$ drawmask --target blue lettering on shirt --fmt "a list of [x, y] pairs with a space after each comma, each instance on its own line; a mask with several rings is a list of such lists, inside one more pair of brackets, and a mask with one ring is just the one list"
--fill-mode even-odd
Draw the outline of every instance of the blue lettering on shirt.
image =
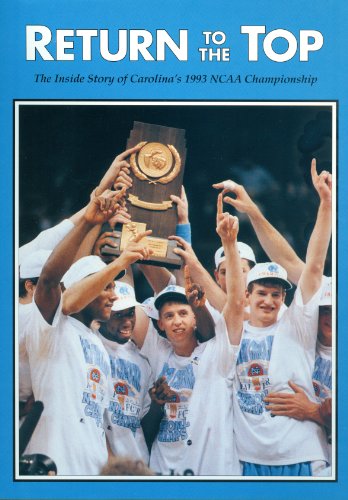
[[90, 342], [86, 339], [80, 336], [79, 335], [81, 345], [83, 350], [85, 360], [88, 364], [97, 366], [103, 372], [106, 377], [108, 377], [110, 373], [110, 367], [109, 363], [104, 354], [104, 351], [99, 348], [96, 344]]
[[141, 424], [140, 421], [140, 407], [138, 408], [137, 415], [125, 415], [119, 402], [115, 401], [110, 401], [108, 410], [111, 414], [111, 417], [110, 417], [112, 424], [122, 427], [130, 429], [135, 436], [138, 427], [139, 429]]
[[125, 359], [120, 358], [116, 358], [110, 355], [111, 375], [113, 379], [127, 381], [131, 385], [140, 393], [141, 387], [141, 372], [139, 366]]
[[168, 383], [172, 389], [178, 390], [184, 388], [193, 389], [195, 381], [195, 378], [191, 362], [188, 365], [181, 369], [170, 368], [168, 364], [169, 363], [165, 363], [159, 376], [166, 376]]
[[[170, 412], [170, 404], [173, 404], [175, 409], [175, 417], [169, 419], [165, 416], [161, 422], [159, 432], [157, 438], [159, 442], [178, 442], [176, 441], [187, 439], [187, 428], [191, 424], [186, 420], [186, 415], [188, 411], [187, 404], [182, 405], [181, 403], [175, 402], [169, 404], [169, 408], [166, 410]], [[194, 388], [195, 380], [192, 363], [189, 362], [186, 366], [180, 369], [171, 368], [168, 363], [165, 363], [159, 376], [166, 376], [168, 384], [174, 390], [178, 391], [178, 402], [182, 396], [179, 390], [186, 389], [192, 390]], [[187, 401], [186, 396], [185, 397], [185, 401]]]
[[174, 442], [186, 439], [188, 436], [186, 428], [190, 425], [186, 418], [181, 419], [183, 420], [172, 420], [162, 419], [158, 435], [158, 441], [163, 442]]
[[267, 389], [266, 391], [262, 391], [255, 394], [250, 394], [246, 392], [240, 391], [237, 392], [237, 396], [240, 408], [244, 412], [258, 415], [262, 414], [265, 408], [263, 399], [268, 393]]
[[241, 346], [237, 362], [237, 364], [245, 363], [249, 361], [260, 360], [270, 360], [271, 353], [272, 349], [273, 340], [274, 336], [268, 336], [260, 341], [253, 339], [247, 338], [242, 340]]
[[94, 418], [98, 427], [102, 427], [103, 425], [103, 417], [102, 419], [103, 414], [102, 410], [100, 406], [97, 402], [92, 400], [89, 393], [88, 392], [84, 392], [83, 394], [82, 403], [86, 404], [85, 409], [85, 415], [89, 417]]

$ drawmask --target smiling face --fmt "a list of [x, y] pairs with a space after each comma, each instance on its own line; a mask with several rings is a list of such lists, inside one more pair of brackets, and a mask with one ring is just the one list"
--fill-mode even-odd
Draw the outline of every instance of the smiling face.
[[277, 320], [279, 310], [285, 299], [285, 291], [281, 285], [270, 283], [266, 285], [253, 282], [247, 293], [247, 297], [250, 305], [250, 325], [258, 327], [267, 327], [275, 323]]
[[165, 332], [168, 340], [172, 345], [174, 350], [178, 355], [189, 356], [197, 345], [197, 340], [195, 335], [196, 319], [194, 314], [190, 305], [177, 302], [166, 302], [160, 307], [158, 325], [161, 330]]
[[326, 306], [320, 306], [319, 309], [318, 332], [318, 339], [320, 343], [326, 346], [330, 347], [332, 344], [332, 307], [328, 305]]
[[114, 341], [118, 343], [123, 344], [129, 341], [133, 332], [135, 325], [136, 318], [135, 307], [131, 307], [123, 310], [117, 311], [112, 311], [110, 318], [104, 326], [102, 333], [107, 339]]

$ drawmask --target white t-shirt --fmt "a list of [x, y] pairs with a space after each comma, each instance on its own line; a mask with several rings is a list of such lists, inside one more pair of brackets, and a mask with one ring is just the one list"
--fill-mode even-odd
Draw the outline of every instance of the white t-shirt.
[[[31, 308], [31, 304], [24, 304], [18, 303], [18, 328], [19, 350], [19, 401], [26, 401], [32, 393], [30, 370], [28, 356], [26, 350], [25, 343], [21, 341], [21, 334], [30, 314]], [[53, 250], [68, 233], [70, 232], [74, 225], [69, 219], [65, 219], [57, 225], [41, 232], [35, 239], [19, 248], [18, 257], [19, 266], [24, 258], [34, 252], [42, 249], [49, 250]]]
[[287, 384], [290, 379], [303, 389], [311, 400], [315, 401], [312, 379], [314, 365], [318, 318], [318, 305], [320, 294], [320, 289], [305, 306], [303, 304], [301, 292], [298, 287], [291, 305], [276, 323], [266, 328], [252, 327], [247, 320], [244, 324], [244, 330], [236, 369], [234, 406], [235, 410], [235, 431], [239, 456], [242, 461], [266, 465], [285, 465], [318, 460], [327, 460], [327, 449], [325, 435], [322, 428], [316, 423], [309, 421], [299, 421], [292, 418], [281, 416], [272, 417], [266, 410], [263, 399], [269, 392], [293, 392]]
[[231, 397], [231, 382], [235, 368], [236, 359], [235, 348], [230, 345], [224, 318], [221, 314], [216, 327], [216, 337], [204, 343], [198, 345], [189, 358], [176, 355], [169, 341], [159, 336], [151, 323], [141, 351], [149, 360], [156, 379], [165, 374], [169, 386], [177, 393], [175, 400], [164, 405], [164, 416], [161, 422], [159, 432], [151, 449], [150, 466], [154, 471], [163, 475], [240, 475], [240, 469], [233, 436], [233, 411]]
[[58, 244], [71, 230], [74, 226], [73, 222], [69, 219], [65, 219], [55, 226], [51, 228], [45, 230], [40, 233], [35, 239], [24, 245], [19, 248], [18, 257], [18, 264], [20, 265], [25, 257], [38, 250], [53, 250]]
[[147, 359], [140, 354], [139, 350], [132, 341], [122, 344], [106, 339], [99, 332], [98, 334], [109, 354], [111, 371], [112, 391], [109, 395], [109, 402], [108, 411], [104, 414], [106, 434], [112, 451], [115, 455], [132, 457], [134, 459], [141, 459], [147, 463], [149, 459], [149, 455], [140, 420], [145, 416], [149, 409], [151, 401], [148, 391], [153, 382], [150, 365]]
[[313, 375], [313, 384], [315, 393], [317, 398], [319, 402], [323, 402], [326, 398], [332, 397], [332, 347], [328, 347], [323, 345], [317, 340], [316, 354], [315, 365]]
[[50, 457], [56, 463], [59, 475], [98, 475], [108, 458], [103, 421], [103, 414], [108, 402], [108, 387], [110, 371], [109, 358], [102, 343], [95, 333], [75, 318], [63, 315], [60, 304], [52, 324], [47, 324], [33, 300], [32, 313], [25, 329], [26, 345], [31, 368], [32, 384], [35, 399], [43, 402], [44, 410], [25, 453], [41, 453]]
[[32, 303], [26, 304], [18, 303], [18, 343], [19, 347], [18, 352], [18, 362], [19, 384], [19, 401], [26, 401], [31, 396], [32, 392], [32, 387], [30, 369], [29, 361], [25, 341], [25, 329], [26, 325], [29, 320], [31, 314], [32, 308]]

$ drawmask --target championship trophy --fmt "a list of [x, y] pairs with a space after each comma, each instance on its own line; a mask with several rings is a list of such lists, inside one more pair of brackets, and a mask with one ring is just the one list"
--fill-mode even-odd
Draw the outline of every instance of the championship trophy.
[[131, 218], [130, 222], [115, 228], [115, 235], [116, 248], [107, 245], [102, 248], [102, 253], [108, 255], [119, 255], [129, 240], [133, 239], [137, 234], [149, 229], [153, 230], [152, 235], [147, 237], [147, 242], [153, 253], [150, 259], [141, 263], [146, 264], [158, 265], [170, 268], [180, 268], [183, 260], [172, 251], [178, 244], [174, 241], [168, 240], [168, 236], [175, 235], [177, 220], [177, 213], [176, 204], [169, 198], [172, 194], [180, 197], [186, 157], [186, 151], [185, 130], [140, 122], [134, 122], [127, 144], [127, 149], [139, 145], [140, 149], [131, 155], [129, 162], [131, 167], [132, 187], [127, 190], [126, 205]]

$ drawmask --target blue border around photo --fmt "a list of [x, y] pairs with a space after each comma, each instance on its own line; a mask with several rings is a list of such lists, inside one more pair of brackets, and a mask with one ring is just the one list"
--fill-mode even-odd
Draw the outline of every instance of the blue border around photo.
[[[97, 499], [104, 498], [145, 499], [149, 498], [192, 499], [228, 498], [291, 499], [304, 496], [308, 499], [327, 497], [334, 499], [346, 498], [347, 492], [347, 400], [345, 396], [345, 354], [347, 350], [347, 309], [343, 279], [346, 275], [348, 192], [347, 166], [348, 108], [347, 80], [348, 72], [347, 42], [348, 6], [343, 0], [328, 2], [324, 0], [283, 2], [273, 0], [255, 1], [157, 1], [142, 2], [135, 0], [130, 4], [116, 0], [63, 0], [56, 4], [45, 0], [3, 0], [0, 7], [1, 20], [0, 119], [1, 175], [0, 194], [2, 244], [0, 249], [3, 290], [1, 303], [3, 322], [0, 356], [3, 376], [2, 392], [2, 422], [0, 428], [0, 439], [3, 451], [0, 460], [0, 498], [13, 499], [66, 498]], [[113, 100], [126, 99], [203, 100], [322, 101], [338, 100], [338, 141], [337, 252], [338, 394], [338, 478], [336, 482], [318, 481], [228, 481], [224, 482], [202, 481], [121, 482], [81, 481], [14, 481], [13, 460], [13, 315], [14, 199], [13, 184], [14, 142], [13, 101], [20, 99], [60, 99]], [[112, 64], [97, 56], [91, 61], [81, 62], [81, 46], [76, 44], [76, 61], [26, 61], [25, 25], [45, 25], [53, 30], [86, 28], [107, 29], [146, 29], [154, 33], [158, 29], [165, 29], [175, 37], [179, 29], [187, 29], [189, 35], [188, 62], [179, 62], [169, 54], [166, 61], [122, 61]], [[268, 60], [260, 49], [259, 62], [248, 62], [246, 39], [240, 32], [240, 25], [265, 25], [268, 30], [284, 28], [298, 35], [299, 29], [316, 29], [324, 34], [324, 44], [321, 50], [311, 55], [309, 63], [300, 62], [297, 56], [283, 64]], [[196, 80], [186, 84], [134, 83], [109, 85], [35, 82], [35, 74], [57, 75], [113, 75], [117, 78], [136, 74], [182, 76], [185, 81], [186, 75], [241, 75], [242, 82], [246, 75], [272, 76], [303, 75], [318, 78], [315, 84], [285, 84], [270, 85], [238, 83], [206, 83]], [[224, 31], [232, 55], [229, 62], [201, 62], [197, 48], [204, 46], [203, 31]]]

